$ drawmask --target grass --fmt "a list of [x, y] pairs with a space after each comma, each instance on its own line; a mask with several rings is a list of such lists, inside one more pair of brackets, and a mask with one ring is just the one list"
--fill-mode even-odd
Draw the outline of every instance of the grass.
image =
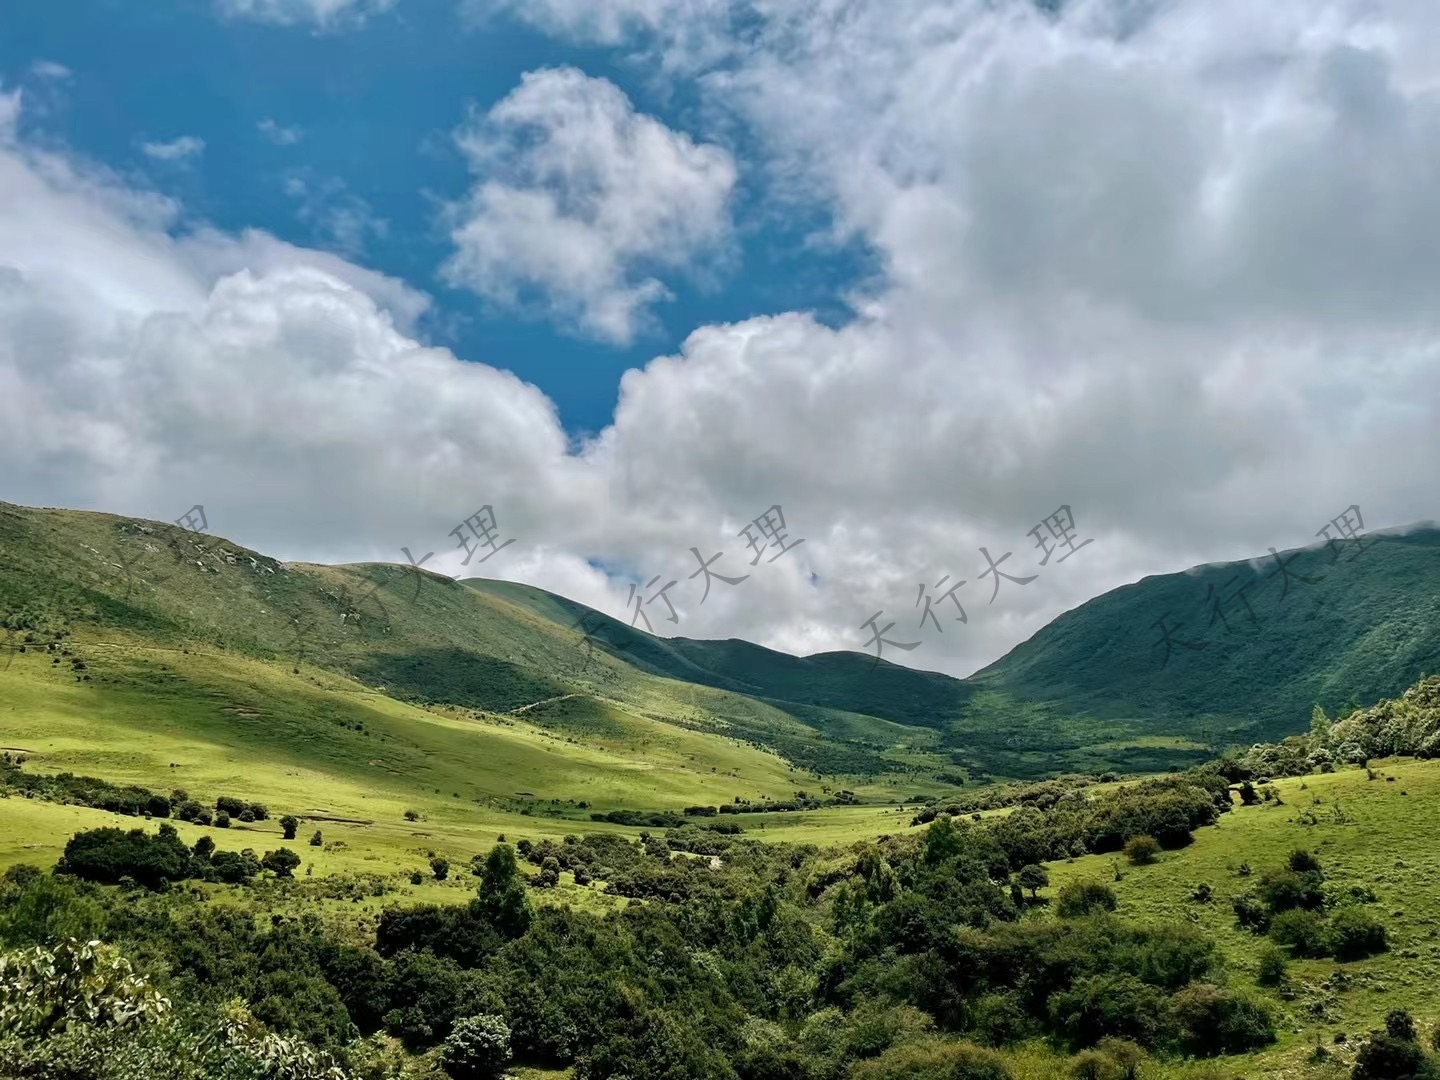
[[[1397, 759], [1371, 765], [1382, 777], [1371, 781], [1361, 769], [1274, 781], [1282, 802], [1235, 808], [1217, 827], [1199, 830], [1191, 846], [1163, 854], [1153, 866], [1128, 866], [1115, 855], [1091, 856], [1049, 865], [1052, 894], [1068, 880], [1093, 879], [1111, 884], [1125, 917], [1158, 922], [1189, 921], [1211, 935], [1226, 956], [1232, 984], [1254, 986], [1256, 936], [1235, 926], [1230, 900], [1248, 889], [1260, 872], [1283, 864], [1291, 851], [1301, 847], [1316, 852], [1330, 882], [1371, 886], [1378, 900], [1368, 909], [1386, 925], [1391, 951], [1361, 961], [1293, 960], [1289, 969], [1290, 986], [1284, 997], [1271, 996], [1284, 1015], [1277, 1046], [1244, 1062], [1245, 1077], [1325, 1077], [1305, 1061], [1317, 1039], [1344, 1061], [1344, 1049], [1333, 1044], [1334, 1033], [1345, 1032], [1352, 1047], [1361, 1033], [1381, 1025], [1388, 1010], [1409, 1009], [1426, 1038], [1440, 1017], [1430, 972], [1440, 959], [1440, 845], [1435, 844], [1430, 824], [1440, 819], [1440, 762]], [[1209, 904], [1194, 903], [1190, 893], [1201, 883], [1210, 885], [1215, 896]], [[1317, 824], [1301, 824], [1301, 814], [1313, 810]], [[1240, 876], [1241, 864], [1249, 865], [1253, 876]], [[1342, 971], [1348, 987], [1334, 977]]]

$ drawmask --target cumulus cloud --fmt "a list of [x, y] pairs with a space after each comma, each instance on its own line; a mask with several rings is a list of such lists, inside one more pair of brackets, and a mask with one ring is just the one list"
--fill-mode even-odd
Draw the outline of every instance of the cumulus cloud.
[[393, 8], [398, 0], [216, 0], [217, 10], [226, 17], [249, 20], [281, 26], [307, 25], [324, 30], [359, 27], [370, 17]]
[[[696, 329], [676, 351], [624, 376], [612, 425], [576, 447], [542, 392], [505, 373], [506, 356], [456, 357], [416, 338], [426, 297], [351, 263], [254, 233], [174, 236], [174, 205], [8, 136], [0, 149], [0, 448], [6, 453], [5, 498], [170, 517], [203, 501], [218, 532], [285, 557], [402, 560], [401, 545], [456, 573], [463, 557], [449, 531], [486, 502], [515, 544], [477, 570], [553, 588], [627, 619], [631, 583], [647, 598], [672, 579], [677, 625], [658, 600], [643, 609], [660, 632], [749, 639], [795, 651], [863, 647], [873, 611], [919, 649], [886, 658], [962, 674], [991, 660], [1070, 606], [1139, 576], [1306, 543], [1327, 520], [1357, 501], [1371, 527], [1436, 517], [1437, 478], [1414, 463], [1440, 460], [1435, 221], [1440, 12], [1425, 4], [1184, 1], [1160, 6], [1081, 0], [1054, 17], [1020, 4], [902, 2], [898, 6], [754, 4], [742, 35], [714, 38], [685, 75], [708, 114], [742, 127], [772, 188], [830, 210], [836, 229], [871, 247], [885, 270], [843, 326], [791, 312]], [[455, 229], [479, 222], [496, 254], [454, 261], [503, 301], [533, 289], [568, 297], [570, 317], [630, 332], [645, 305], [628, 297], [718, 239], [735, 166], [692, 167], [707, 149], [635, 113], [614, 88], [567, 73], [542, 73], [460, 134], [480, 176]], [[802, 546], [754, 565], [741, 529], [776, 502]], [[1066, 503], [1088, 548], [1043, 567], [1029, 531]], [[921, 630], [916, 590], [958, 577], [969, 623]], [[714, 584], [703, 606], [692, 546], [741, 586]], [[622, 27], [642, 48], [667, 49], [665, 20]], [[591, 276], [563, 277], [557, 253], [572, 243]], [[1029, 585], [985, 577], [981, 546]], [[500, 210], [539, 224], [532, 253]], [[642, 159], [690, 179], [656, 182]], [[1134, 627], [1138, 664], [1154, 632]], [[626, 183], [660, 195], [630, 204]], [[708, 192], [712, 225], [694, 229]]]
[[499, 304], [536, 308], [565, 325], [573, 323], [585, 333], [617, 343], [628, 343], [643, 323], [651, 305], [671, 295], [659, 275], [685, 272], [690, 261], [723, 257], [729, 230], [728, 201], [736, 180], [735, 163], [722, 147], [697, 142], [636, 111], [625, 94], [611, 83], [567, 68], [530, 71], [517, 89], [483, 115], [474, 116], [455, 136], [479, 182], [466, 200], [452, 208], [454, 253], [443, 269], [446, 278]]
[[149, 157], [155, 160], [165, 162], [182, 162], [199, 156], [205, 148], [205, 140], [194, 136], [181, 136], [169, 141], [161, 142], [145, 142], [141, 144], [142, 151]]
[[265, 139], [279, 146], [289, 146], [294, 145], [303, 139], [304, 131], [297, 126], [285, 126], [280, 124], [272, 118], [265, 118], [256, 123], [257, 129]]

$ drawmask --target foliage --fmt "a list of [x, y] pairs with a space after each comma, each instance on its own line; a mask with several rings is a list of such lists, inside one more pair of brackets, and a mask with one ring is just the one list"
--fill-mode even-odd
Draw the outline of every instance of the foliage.
[[104, 827], [75, 834], [67, 843], [57, 871], [89, 880], [113, 884], [129, 878], [150, 889], [162, 889], [170, 883], [198, 876], [196, 860], [180, 840], [173, 826], [162, 825], [156, 835], [147, 834], [143, 829], [124, 830]]
[[1154, 862], [1160, 850], [1160, 846], [1157, 840], [1151, 836], [1142, 834], [1131, 837], [1126, 843], [1123, 850], [1126, 858], [1132, 865], [1147, 865]]
[[1073, 918], [1087, 915], [1096, 911], [1114, 911], [1118, 905], [1113, 889], [1103, 883], [1088, 881], [1086, 882], [1068, 882], [1059, 890], [1056, 903], [1057, 914], [1064, 918]]
[[455, 1080], [494, 1080], [503, 1075], [504, 1067], [510, 1058], [510, 1029], [501, 1017], [489, 1013], [458, 1019], [443, 1044], [440, 1061], [445, 1071]]
[[111, 947], [96, 941], [84, 942], [71, 938], [51, 948], [39, 946], [0, 955], [0, 1034], [40, 1039], [73, 1026], [133, 1026], [164, 1015], [171, 1006], [146, 980], [136, 975], [128, 960]]

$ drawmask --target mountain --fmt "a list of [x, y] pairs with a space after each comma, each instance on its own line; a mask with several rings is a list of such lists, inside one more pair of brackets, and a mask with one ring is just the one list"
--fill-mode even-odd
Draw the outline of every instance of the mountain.
[[990, 700], [998, 710], [1039, 711], [1049, 724], [1124, 725], [1133, 732], [1192, 737], [1211, 745], [1279, 738], [1303, 729], [1316, 702], [1332, 713], [1350, 703], [1364, 705], [1395, 694], [1425, 674], [1440, 671], [1440, 529], [1430, 525], [1370, 534], [1363, 549], [1321, 546], [1149, 577], [1109, 592], [1061, 616], [968, 681], [976, 693], [961, 725], [979, 722]]
[[[944, 787], [969, 776], [1031, 777], [1057, 771], [1157, 770], [1199, 759], [1216, 745], [1273, 737], [1304, 728], [1316, 700], [1333, 710], [1353, 697], [1358, 705], [1398, 692], [1440, 664], [1440, 532], [1431, 527], [1387, 534], [1361, 555], [1332, 563], [1328, 548], [1283, 553], [1287, 571], [1315, 583], [1274, 576], [1273, 557], [1146, 578], [1070, 610], [991, 666], [967, 680], [896, 666], [853, 651], [794, 657], [746, 642], [657, 638], [574, 602], [525, 585], [489, 580], [456, 581], [406, 566], [286, 564], [208, 534], [112, 515], [0, 505], [0, 608], [15, 636], [66, 633], [99, 664], [106, 648], [122, 650], [126, 661], [70, 692], [160, 701], [215, 679], [216, 657], [264, 671], [272, 712], [324, 685], [346, 687], [325, 709], [362, 692], [426, 717], [437, 714], [558, 739], [623, 771], [664, 743], [702, 777], [720, 745], [781, 786], [793, 777], [785, 765], [848, 783]], [[290, 735], [272, 733], [270, 753], [307, 753], [324, 732], [296, 718]], [[1254, 624], [1238, 598], [1222, 608], [1229, 630], [1205, 606], [1207, 588], [1226, 598], [1247, 585]], [[409, 732], [412, 753], [431, 763], [443, 741]], [[1164, 615], [1177, 643], [1167, 661], [1156, 620]], [[230, 683], [203, 694], [236, 695]], [[655, 805], [637, 791], [628, 805]]]

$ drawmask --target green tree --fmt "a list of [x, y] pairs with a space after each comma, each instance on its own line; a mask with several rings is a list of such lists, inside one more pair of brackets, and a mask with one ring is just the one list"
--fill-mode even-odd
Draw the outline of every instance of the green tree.
[[300, 823], [299, 819], [292, 815], [285, 815], [279, 820], [283, 831], [283, 838], [286, 840], [294, 840]]
[[317, 829], [311, 837], [309, 842], [311, 846], [319, 847], [323, 845], [323, 838], [321, 830]]
[[934, 820], [926, 831], [924, 857], [927, 864], [937, 865], [959, 854], [962, 849], [962, 840], [959, 832], [948, 815], [942, 815]]
[[509, 937], [520, 937], [530, 925], [531, 911], [526, 895], [523, 876], [518, 867], [513, 848], [506, 844], [497, 844], [487, 855], [477, 898], [478, 910], [498, 931]]
[[1030, 864], [1021, 868], [1019, 872], [1019, 883], [1022, 887], [1030, 890], [1032, 900], [1037, 897], [1038, 889], [1049, 886], [1048, 874], [1042, 866], [1035, 864]]
[[436, 880], [443, 881], [447, 879], [450, 866], [448, 859], [438, 856], [430, 859], [430, 866], [433, 874]]
[[261, 860], [261, 866], [265, 869], [272, 871], [278, 878], [288, 878], [292, 876], [293, 870], [301, 864], [299, 856], [289, 849], [282, 848], [273, 851], [267, 852]]

